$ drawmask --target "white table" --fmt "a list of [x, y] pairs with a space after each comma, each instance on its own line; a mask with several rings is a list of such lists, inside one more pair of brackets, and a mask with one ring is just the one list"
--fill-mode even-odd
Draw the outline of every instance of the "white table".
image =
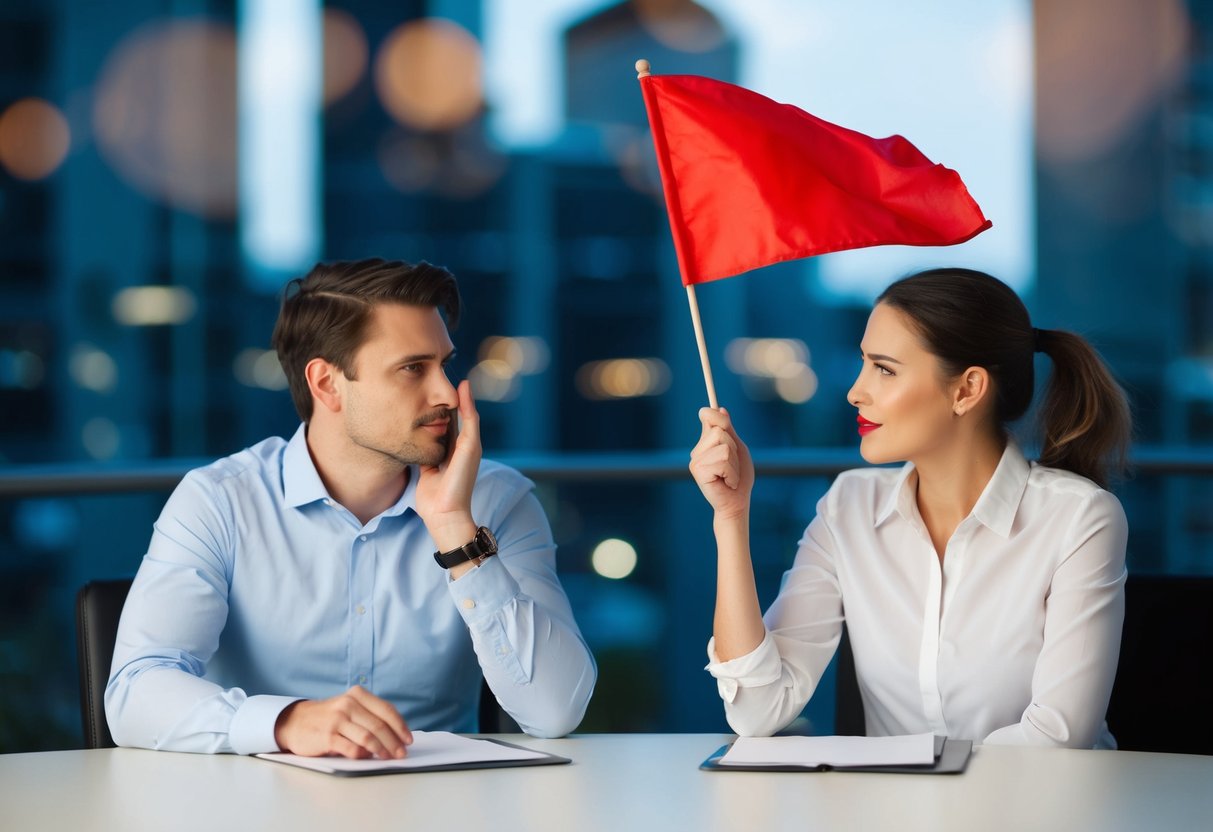
[[945, 830], [1203, 830], [1213, 829], [1213, 757], [1183, 755], [997, 747], [978, 747], [963, 775], [703, 772], [696, 767], [729, 737], [704, 734], [660, 735], [614, 734], [543, 740], [508, 735], [505, 739], [572, 758], [572, 765], [341, 778], [247, 757], [196, 755], [123, 749], [0, 755], [0, 830], [122, 830], [232, 832], [239, 830], [283, 830], [287, 832], [365, 830], [558, 830], [562, 832], [677, 830]]

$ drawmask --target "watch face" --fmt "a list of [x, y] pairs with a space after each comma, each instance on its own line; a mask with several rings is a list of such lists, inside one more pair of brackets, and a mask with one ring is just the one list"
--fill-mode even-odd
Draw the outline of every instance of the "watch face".
[[475, 541], [479, 547], [481, 555], [492, 554], [497, 551], [497, 542], [491, 531], [486, 527], [483, 526], [478, 529]]

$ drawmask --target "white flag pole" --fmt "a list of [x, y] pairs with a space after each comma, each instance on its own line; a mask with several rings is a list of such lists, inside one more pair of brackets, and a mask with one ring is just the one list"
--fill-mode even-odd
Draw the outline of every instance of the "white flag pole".
[[[709, 358], [696, 296], [694, 284], [687, 284], [686, 288], [689, 307], [708, 397], [709, 406], [713, 409], [719, 409]], [[640, 79], [651, 75], [651, 65], [646, 59], [640, 59], [634, 64]]]
[[708, 396], [709, 406], [713, 409], [719, 409], [716, 393], [697, 302], [694, 283], [686, 286], [689, 306]]

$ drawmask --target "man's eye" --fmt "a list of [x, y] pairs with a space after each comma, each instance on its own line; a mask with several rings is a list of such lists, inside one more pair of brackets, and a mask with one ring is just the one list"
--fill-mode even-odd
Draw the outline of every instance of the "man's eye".
[[411, 364], [403, 365], [402, 369], [406, 372], [412, 373], [416, 373], [422, 371], [422, 365], [414, 363], [415, 364]]

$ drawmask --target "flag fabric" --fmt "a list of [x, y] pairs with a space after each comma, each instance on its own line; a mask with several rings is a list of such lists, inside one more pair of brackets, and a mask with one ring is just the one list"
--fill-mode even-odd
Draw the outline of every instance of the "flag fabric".
[[827, 122], [791, 105], [782, 104], [738, 86], [698, 76], [650, 75], [640, 77], [683, 283], [689, 285], [723, 278], [773, 263], [847, 249], [889, 244], [938, 246], [959, 244], [991, 226], [955, 171], [934, 163], [898, 134], [880, 140]]

